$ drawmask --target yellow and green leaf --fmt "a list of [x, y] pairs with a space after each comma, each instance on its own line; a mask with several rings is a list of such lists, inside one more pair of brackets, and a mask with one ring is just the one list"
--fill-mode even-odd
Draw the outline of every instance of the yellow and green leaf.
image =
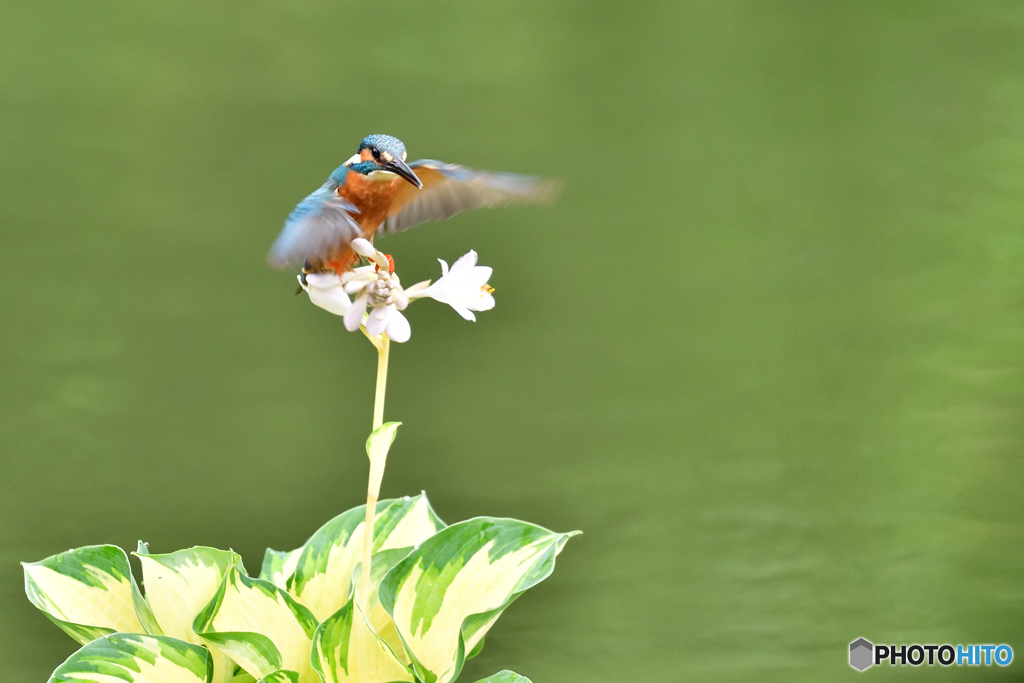
[[398, 660], [389, 646], [375, 634], [352, 597], [345, 606], [318, 626], [313, 638], [312, 666], [326, 683], [391, 683], [403, 681], [416, 681], [412, 672]]
[[424, 542], [387, 573], [378, 590], [380, 603], [391, 617], [419, 678], [425, 683], [446, 683], [455, 679], [461, 670], [467, 653], [473, 650], [504, 609], [523, 592], [551, 574], [557, 555], [568, 538], [578, 532], [560, 534], [518, 520], [480, 517], [447, 527]]
[[[197, 547], [164, 554], [150, 554], [144, 544], [140, 544], [138, 552], [134, 553], [141, 562], [147, 601], [157, 623], [165, 635], [202, 645], [208, 645], [191, 629], [195, 618], [210, 602], [217, 593], [226, 574], [231, 567], [240, 562], [240, 558], [235, 552], [206, 547]], [[234, 663], [216, 647], [210, 646], [214, 665], [214, 683], [229, 682], [234, 669]]]
[[189, 549], [164, 554], [134, 553], [141, 563], [147, 600], [157, 621], [165, 635], [202, 644], [192, 629], [192, 624], [198, 614], [211, 600], [217, 592], [227, 571], [241, 559], [236, 553], [207, 547], [194, 547]]
[[212, 665], [206, 648], [169, 637], [117, 633], [96, 639], [80, 649], [53, 672], [49, 683], [209, 683], [212, 675]]
[[296, 672], [285, 670], [278, 670], [262, 678], [255, 683], [298, 683], [299, 681], [298, 675]]
[[229, 679], [228, 683], [257, 683], [256, 679], [244, 670], [236, 667], [234, 675]]
[[529, 679], [509, 670], [504, 670], [477, 682], [478, 683], [532, 683]]
[[383, 424], [372, 432], [368, 438], [366, 444], [367, 455], [371, 462], [373, 462], [387, 457], [389, 450], [396, 437], [397, 429], [403, 423], [397, 422], [389, 422]]
[[[394, 623], [391, 617], [380, 603], [378, 592], [379, 585], [389, 571], [412, 552], [413, 547], [407, 547], [382, 551], [374, 554], [372, 558], [370, 578], [371, 584], [368, 604], [362, 608], [364, 617], [372, 631], [382, 640], [402, 664], [407, 665], [411, 663], [398, 634]], [[361, 562], [354, 571], [353, 594], [358, 594]]]
[[85, 546], [57, 554], [35, 563], [23, 563], [26, 593], [30, 601], [49, 618], [78, 642], [84, 644], [104, 635], [116, 632], [139, 633], [146, 631], [136, 611], [136, 602], [143, 606], [144, 600], [134, 587], [127, 556], [119, 547], [111, 545]]
[[236, 563], [229, 568], [212, 600], [196, 617], [192, 628], [204, 641], [221, 649], [244, 670], [257, 679], [270, 675], [281, 669], [295, 672], [298, 676], [297, 683], [317, 683], [318, 679], [310, 664], [311, 638], [317, 626], [317, 622], [311, 613], [283, 590], [268, 581], [247, 577]]
[[[318, 620], [325, 619], [337, 611], [349, 601], [354, 568], [361, 560], [366, 507], [359, 506], [337, 516], [322, 527], [299, 549], [294, 571], [287, 580], [286, 585], [289, 593], [312, 611]], [[380, 501], [377, 506], [374, 528], [374, 552], [396, 548], [413, 546], [427, 539], [444, 526], [430, 506], [424, 493], [414, 497]], [[271, 565], [268, 573], [272, 573], [280, 558], [267, 555]], [[286, 565], [281, 561], [282, 575]]]
[[287, 589], [287, 582], [294, 573], [302, 548], [290, 551], [278, 551], [267, 547], [260, 573], [258, 578], [269, 581], [281, 588]]
[[412, 551], [411, 547], [379, 551], [373, 556], [370, 577], [373, 588], [369, 594], [370, 599], [368, 610], [355, 606], [355, 596], [359, 590], [360, 563], [354, 570], [352, 597], [344, 607], [321, 623], [313, 637], [313, 666], [327, 683], [386, 683], [415, 680], [408, 667], [409, 661], [390, 616], [379, 604], [376, 587], [387, 572]]

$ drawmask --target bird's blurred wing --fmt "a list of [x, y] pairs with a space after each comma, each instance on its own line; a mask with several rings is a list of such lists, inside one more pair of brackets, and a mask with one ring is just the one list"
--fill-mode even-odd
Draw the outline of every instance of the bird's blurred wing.
[[477, 171], [458, 165], [431, 160], [418, 160], [409, 164], [424, 185], [422, 191], [407, 183], [401, 184], [395, 194], [388, 216], [376, 232], [381, 235], [401, 231], [427, 221], [443, 220], [463, 211], [518, 202], [541, 202], [553, 198], [558, 186], [557, 182], [527, 175]]
[[360, 212], [355, 205], [337, 194], [338, 183], [329, 181], [298, 204], [289, 216], [281, 232], [268, 253], [267, 261], [272, 267], [281, 268], [302, 264], [306, 259], [325, 260], [331, 252], [341, 245], [347, 246], [350, 242], [361, 234], [359, 226], [352, 216]]

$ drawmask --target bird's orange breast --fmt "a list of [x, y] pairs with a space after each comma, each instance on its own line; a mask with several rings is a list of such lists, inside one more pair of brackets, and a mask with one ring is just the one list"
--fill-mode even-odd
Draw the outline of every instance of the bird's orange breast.
[[358, 207], [360, 212], [355, 218], [358, 223], [364, 230], [364, 237], [369, 239], [387, 216], [390, 207], [395, 194], [397, 184], [402, 181], [400, 177], [395, 177], [390, 180], [376, 180], [357, 172], [349, 171], [344, 185], [338, 187], [338, 193]]
[[[356, 206], [361, 213], [352, 216], [362, 229], [362, 237], [371, 240], [377, 229], [386, 218], [394, 198], [398, 183], [405, 182], [397, 176], [389, 180], [377, 180], [357, 172], [348, 171], [344, 184], [337, 189], [338, 194]], [[349, 249], [347, 244], [340, 244], [325, 264], [335, 269], [339, 273], [351, 266], [355, 259], [355, 254]]]

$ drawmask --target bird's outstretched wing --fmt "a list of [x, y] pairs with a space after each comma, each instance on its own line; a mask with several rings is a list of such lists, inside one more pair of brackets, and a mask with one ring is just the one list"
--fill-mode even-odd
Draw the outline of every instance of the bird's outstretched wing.
[[427, 221], [443, 220], [463, 211], [518, 202], [540, 202], [553, 198], [558, 186], [557, 182], [527, 175], [477, 171], [458, 165], [432, 160], [418, 160], [409, 164], [424, 185], [421, 191], [406, 182], [400, 185], [393, 200], [387, 217], [375, 233], [380, 235], [401, 231]]
[[277, 269], [301, 264], [307, 259], [326, 260], [332, 250], [341, 245], [347, 245], [362, 233], [352, 215], [360, 212], [354, 204], [337, 194], [338, 183], [330, 180], [299, 203], [289, 216], [281, 233], [272, 246], [267, 257], [268, 264]]

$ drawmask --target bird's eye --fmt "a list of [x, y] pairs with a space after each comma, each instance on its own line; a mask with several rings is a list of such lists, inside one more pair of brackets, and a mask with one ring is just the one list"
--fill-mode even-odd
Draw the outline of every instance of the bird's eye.
[[374, 147], [370, 148], [371, 153], [375, 160], [380, 161], [381, 155], [380, 151], [377, 148]]

